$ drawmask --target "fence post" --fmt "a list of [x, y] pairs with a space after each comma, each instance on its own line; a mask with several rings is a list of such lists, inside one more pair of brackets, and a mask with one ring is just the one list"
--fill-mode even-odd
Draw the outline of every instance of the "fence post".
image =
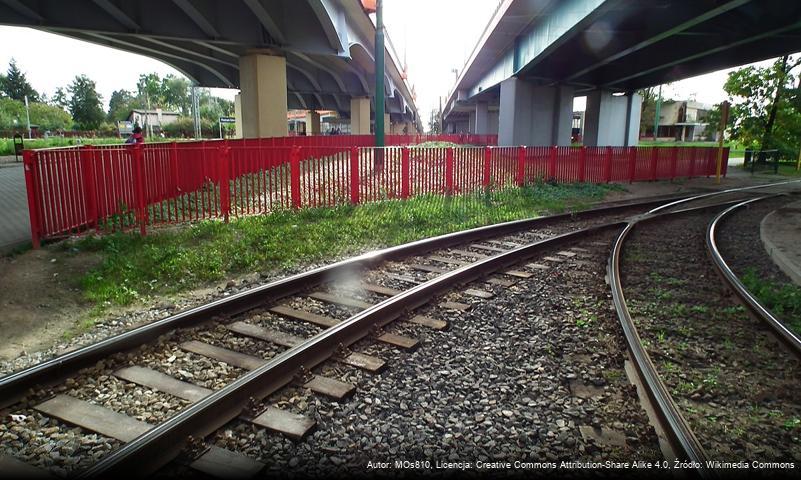
[[133, 153], [132, 157], [134, 178], [134, 190], [136, 202], [136, 215], [140, 228], [140, 234], [146, 237], [147, 213], [145, 191], [143, 143], [136, 143], [132, 147]]
[[489, 188], [491, 180], [491, 165], [492, 151], [490, 146], [484, 146], [484, 158], [483, 179], [482, 183], [484, 187]]
[[301, 206], [300, 166], [300, 151], [301, 147], [297, 146], [293, 146], [290, 155], [290, 194], [293, 208], [300, 208]]
[[80, 148], [80, 154], [81, 168], [84, 187], [83, 192], [86, 208], [86, 212], [87, 222], [90, 227], [96, 227], [98, 223], [97, 215], [96, 196], [95, 176], [92, 159], [92, 152], [93, 146], [85, 145]]
[[586, 179], [586, 146], [581, 146], [579, 156], [579, 181], [583, 183]]
[[657, 179], [658, 154], [658, 147], [653, 147], [652, 151], [651, 166], [650, 165], [651, 174], [650, 176], [652, 181], [658, 180]]
[[178, 163], [178, 159], [177, 142], [172, 142], [170, 149], [171, 175], [172, 178], [170, 180], [174, 196], [178, 194], [180, 190], [179, 183]]
[[670, 180], [673, 181], [676, 176], [678, 156], [678, 147], [674, 146], [671, 153], [671, 165]]
[[553, 146], [549, 154], [548, 169], [548, 173], [547, 175], [549, 180], [555, 180], [556, 174], [556, 160], [557, 156], [558, 148], [557, 146]]
[[[628, 152], [629, 156], [629, 177], [630, 183], [634, 183], [636, 172], [637, 148], [638, 147], [630, 147]], [[656, 148], [655, 146], [651, 148]]]
[[23, 150], [23, 161], [27, 195], [30, 224], [32, 245], [34, 249], [40, 248], [40, 243], [42, 228], [40, 220], [39, 191], [37, 156], [36, 152], [29, 150]]
[[603, 166], [603, 177], [606, 183], [611, 183], [612, 175], [612, 158], [613, 150], [611, 146], [606, 146], [605, 149], [604, 159]]
[[454, 188], [454, 147], [449, 147], [446, 151], [445, 180], [446, 194], [452, 196]]
[[360, 187], [359, 182], [360, 182], [359, 169], [359, 148], [354, 146], [350, 150], [350, 189], [351, 203], [356, 206], [360, 201], [360, 196], [359, 191]]
[[519, 186], [523, 186], [525, 182], [525, 164], [526, 146], [518, 146], [517, 159], [516, 184]]
[[410, 195], [410, 150], [408, 146], [402, 147], [401, 170], [401, 198], [408, 199]]
[[221, 209], [225, 222], [229, 223], [230, 208], [231, 204], [230, 197], [230, 173], [231, 169], [230, 158], [230, 148], [225, 140], [224, 145], [220, 146], [218, 150], [219, 168], [220, 197]]

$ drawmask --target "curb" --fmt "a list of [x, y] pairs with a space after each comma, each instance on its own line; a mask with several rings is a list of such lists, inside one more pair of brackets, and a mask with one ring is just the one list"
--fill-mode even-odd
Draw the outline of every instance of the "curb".
[[801, 267], [789, 259], [770, 239], [766, 231], [766, 223], [778, 210], [774, 211], [765, 216], [760, 223], [760, 238], [766, 251], [775, 264], [795, 283], [801, 287]]

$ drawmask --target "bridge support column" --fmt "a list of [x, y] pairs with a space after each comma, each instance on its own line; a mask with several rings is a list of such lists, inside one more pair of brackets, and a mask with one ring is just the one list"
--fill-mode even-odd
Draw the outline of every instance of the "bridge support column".
[[476, 112], [469, 112], [468, 115], [468, 127], [467, 132], [471, 134], [479, 133], [476, 130]]
[[287, 135], [287, 96], [286, 61], [285, 57], [261, 54], [249, 54], [239, 58], [241, 93], [242, 127], [243, 137], [248, 138], [278, 137]]
[[393, 127], [391, 122], [391, 118], [389, 113], [385, 113], [384, 116], [385, 134], [393, 134]]
[[306, 115], [306, 135], [320, 135], [320, 114], [313, 110], [309, 110]]
[[236, 94], [234, 100], [234, 104], [235, 114], [234, 112], [235, 120], [235, 133], [234, 137], [238, 139], [244, 138], [243, 137], [242, 109], [241, 94]]
[[597, 90], [587, 95], [583, 137], [583, 145], [588, 146], [635, 146], [638, 142], [642, 99], [639, 94], [633, 93], [623, 96], [614, 96], [611, 91]]
[[564, 86], [546, 87], [534, 85], [514, 77], [501, 82], [499, 121], [499, 145], [507, 146], [520, 145], [570, 145], [572, 118], [573, 87]]
[[475, 110], [475, 126], [474, 133], [480, 135], [490, 134], [489, 123], [489, 117], [488, 106], [487, 102], [477, 102]]
[[371, 133], [370, 126], [371, 122], [370, 121], [370, 101], [369, 97], [353, 97], [351, 100], [351, 133], [355, 135], [368, 135]]

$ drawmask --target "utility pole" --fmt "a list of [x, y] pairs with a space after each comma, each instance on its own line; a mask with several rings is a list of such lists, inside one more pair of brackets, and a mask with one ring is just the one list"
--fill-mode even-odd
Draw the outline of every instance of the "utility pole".
[[26, 111], [27, 122], [28, 134], [28, 138], [31, 139], [32, 137], [32, 132], [30, 118], [29, 108], [29, 104], [27, 95], [25, 96], [24, 96]]
[[660, 85], [658, 91], [658, 96], [656, 100], [655, 112], [654, 131], [654, 141], [657, 141], [660, 116], [662, 97], [662, 85]]
[[724, 101], [721, 105], [721, 117], [719, 129], [718, 150], [717, 154], [716, 175], [716, 182], [720, 185], [720, 180], [722, 168], [722, 163], [724, 139], [724, 135], [729, 116], [730, 109], [730, 105], [728, 101]]
[[197, 92], [197, 86], [193, 84], [191, 88], [192, 100], [192, 108], [194, 128], [194, 136], [196, 139], [200, 139], [202, 135], [200, 120], [199, 104], [199, 100]]
[[374, 166], [379, 169], [383, 164], [385, 140], [385, 127], [384, 120], [385, 106], [384, 102], [385, 92], [384, 85], [385, 65], [385, 44], [383, 18], [383, 0], [376, 0], [376, 22], [375, 45], [374, 60], [375, 58], [375, 130], [375, 146], [377, 147], [375, 151]]

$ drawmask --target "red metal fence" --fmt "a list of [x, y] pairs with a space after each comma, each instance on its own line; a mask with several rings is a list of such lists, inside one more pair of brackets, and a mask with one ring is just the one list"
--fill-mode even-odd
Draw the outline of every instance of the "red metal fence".
[[[512, 147], [472, 146], [481, 143], [494, 143], [495, 137], [455, 136], [387, 136], [389, 147], [375, 149], [370, 136], [294, 137], [290, 139], [270, 139], [92, 146], [24, 151], [24, 159], [33, 244], [37, 248], [41, 239], [62, 236], [93, 229], [110, 232], [138, 228], [143, 235], [149, 226], [267, 213], [280, 209], [330, 206], [407, 198], [429, 194], [464, 194], [482, 189], [531, 183], [539, 179], [561, 182], [618, 182], [715, 175], [717, 148], [708, 147]], [[423, 141], [461, 141], [472, 145], [449, 148], [408, 146]], [[723, 163], [725, 175], [729, 149], [725, 149]]]

